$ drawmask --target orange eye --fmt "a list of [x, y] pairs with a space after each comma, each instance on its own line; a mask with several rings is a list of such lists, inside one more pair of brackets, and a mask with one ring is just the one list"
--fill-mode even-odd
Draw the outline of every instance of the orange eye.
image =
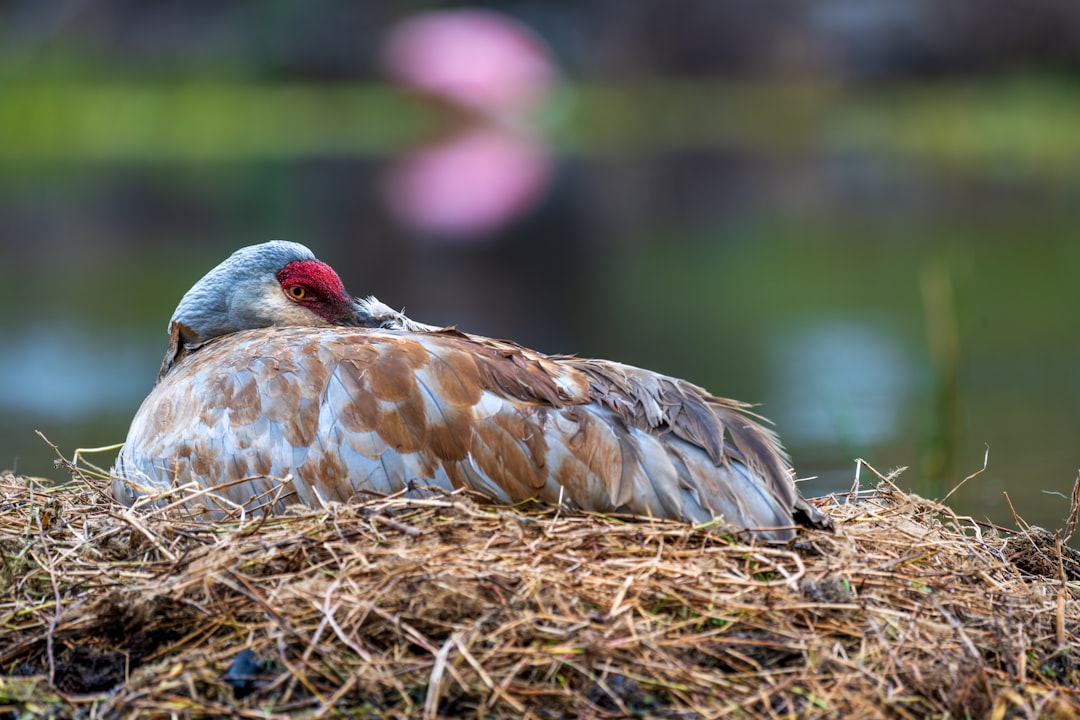
[[309, 291], [303, 285], [294, 284], [285, 289], [292, 299], [297, 300], [302, 300], [308, 297]]

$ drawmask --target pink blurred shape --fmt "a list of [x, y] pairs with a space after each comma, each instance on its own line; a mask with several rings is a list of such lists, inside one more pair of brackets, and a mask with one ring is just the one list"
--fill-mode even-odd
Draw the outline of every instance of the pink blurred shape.
[[440, 101], [445, 106], [467, 112], [447, 119], [451, 134], [407, 153], [387, 171], [384, 186], [388, 205], [404, 224], [427, 233], [430, 239], [479, 240], [525, 213], [540, 200], [550, 180], [553, 168], [546, 142], [534, 132], [534, 117], [551, 94], [557, 72], [548, 48], [538, 36], [515, 19], [491, 10], [459, 9], [424, 12], [407, 19], [391, 31], [383, 47], [383, 60], [391, 77], [405, 87]]
[[556, 71], [551, 55], [544, 42], [526, 26], [503, 14], [483, 9], [436, 10], [417, 14], [392, 30], [383, 47], [383, 60], [391, 76], [404, 86], [438, 97], [450, 103], [493, 114], [531, 112], [546, 100], [555, 81]]
[[417, 229], [444, 235], [478, 240], [529, 210], [542, 196], [552, 173], [552, 162], [544, 144], [535, 138], [513, 133], [489, 124], [482, 124], [467, 130], [435, 146], [414, 151], [391, 168], [385, 179], [386, 198], [392, 210], [409, 225]]

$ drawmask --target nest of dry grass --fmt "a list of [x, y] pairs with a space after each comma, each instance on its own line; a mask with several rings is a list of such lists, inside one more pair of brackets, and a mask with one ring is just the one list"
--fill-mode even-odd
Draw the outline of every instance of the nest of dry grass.
[[1053, 534], [1033, 527], [1013, 532], [985, 526], [883, 483], [874, 491], [825, 499], [820, 506], [838, 525], [836, 533], [806, 531], [788, 546], [748, 544], [708, 528], [534, 509], [493, 507], [460, 495], [420, 501], [391, 498], [292, 516], [209, 524], [120, 507], [106, 496], [102, 481], [83, 475], [63, 487], [43, 487], [9, 474], [0, 480], [0, 716], [232, 715], [263, 718], [346, 714], [361, 717], [679, 717], [1071, 717], [1080, 711], [1080, 558]]

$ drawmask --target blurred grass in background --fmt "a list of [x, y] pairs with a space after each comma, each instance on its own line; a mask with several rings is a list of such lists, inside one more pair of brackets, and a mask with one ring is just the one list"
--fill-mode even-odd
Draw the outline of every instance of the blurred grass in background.
[[[1080, 173], [1080, 96], [1073, 81], [1020, 77], [847, 88], [824, 82], [668, 82], [614, 86], [579, 85], [563, 88], [550, 111], [553, 143], [559, 151], [581, 155], [621, 155], [733, 146], [763, 154], [870, 153], [953, 171], [1059, 180]], [[437, 118], [403, 91], [376, 84], [234, 84], [186, 82], [176, 84], [13, 82], [0, 83], [0, 160], [7, 162], [92, 161], [202, 162], [209, 161], [286, 160], [306, 157], [383, 155], [398, 152], [437, 131]]]

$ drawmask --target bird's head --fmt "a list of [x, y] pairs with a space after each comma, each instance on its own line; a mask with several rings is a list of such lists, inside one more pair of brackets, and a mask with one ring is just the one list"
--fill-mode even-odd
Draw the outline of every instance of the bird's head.
[[436, 326], [416, 322], [372, 297], [354, 298], [345, 289], [337, 273], [327, 264], [318, 260], [308, 248], [298, 243], [283, 241], [271, 241], [239, 249], [203, 277], [185, 294], [174, 312], [169, 325], [170, 343], [159, 374], [159, 379], [188, 351], [215, 338], [238, 331], [274, 326], [342, 326], [398, 329], [416, 332], [438, 330]]
[[203, 277], [184, 295], [171, 318], [170, 330], [176, 329], [182, 342], [191, 344], [207, 341], [219, 336], [242, 330], [273, 326], [324, 326], [357, 324], [354, 300], [346, 291], [336, 272], [328, 265], [318, 260], [308, 248], [298, 243], [282, 241], [272, 241], [239, 249]]
[[243, 330], [274, 326], [322, 326], [363, 324], [365, 318], [357, 303], [345, 289], [337, 273], [328, 265], [318, 260], [308, 248], [298, 243], [283, 241], [272, 241], [239, 249], [205, 275], [183, 296], [170, 321], [170, 344], [159, 374], [159, 378], [191, 348], [220, 336]]

